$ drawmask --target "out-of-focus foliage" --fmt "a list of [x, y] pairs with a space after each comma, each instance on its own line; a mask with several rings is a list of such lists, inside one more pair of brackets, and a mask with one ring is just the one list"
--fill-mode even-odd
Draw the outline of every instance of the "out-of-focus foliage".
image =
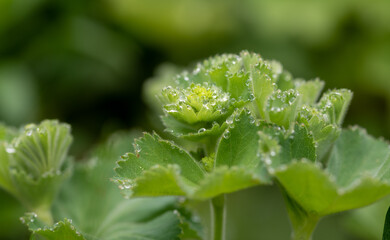
[[[115, 112], [110, 106], [115, 105], [126, 109], [127, 101], [136, 100], [135, 89], [136, 82], [134, 78], [140, 73], [134, 71], [135, 65], [136, 48], [132, 40], [122, 33], [111, 26], [111, 21], [106, 17], [104, 7], [100, 1], [70, 1], [62, 0], [58, 1], [36, 0], [27, 2], [20, 0], [1, 0], [0, 5], [0, 69], [1, 105], [0, 116], [1, 120], [15, 124], [20, 124], [46, 118], [58, 118], [71, 122], [76, 131], [76, 135], [80, 142], [74, 148], [81, 153], [84, 145], [100, 134], [96, 130], [106, 122], [115, 129], [128, 125], [117, 119], [130, 119], [128, 113], [110, 113]], [[105, 114], [112, 115], [111, 119], [106, 119]], [[105, 113], [101, 114], [100, 109], [104, 109]], [[132, 107], [137, 110], [137, 104]]]
[[345, 216], [344, 223], [345, 228], [355, 235], [356, 237], [360, 237], [367, 240], [376, 239], [382, 239], [382, 235], [383, 227], [385, 221], [386, 213], [390, 205], [390, 198], [388, 197], [368, 207], [352, 211]]
[[162, 50], [167, 54], [175, 57], [188, 58], [186, 55], [197, 55], [199, 50], [204, 53], [205, 49], [220, 48], [220, 44], [224, 42], [224, 38], [234, 33], [238, 26], [230, 8], [230, 3], [222, 0], [179, 1], [175, 0], [168, 0], [164, 1], [152, 0], [139, 1], [135, 0], [108, 0], [106, 2], [113, 18], [119, 24], [132, 33], [140, 40], [153, 47], [156, 47]]
[[178, 207], [176, 198], [172, 197], [155, 199], [135, 199], [127, 200], [123, 199], [110, 179], [117, 156], [127, 149], [134, 150], [129, 141], [134, 137], [140, 134], [136, 132], [128, 132], [115, 135], [105, 144], [97, 148], [90, 159], [76, 164], [73, 177], [64, 187], [54, 207], [54, 217], [58, 222], [52, 226], [42, 222], [35, 213], [28, 213], [21, 219], [33, 234], [33, 239], [88, 239], [106, 239], [116, 240], [157, 239], [164, 240], [179, 239], [178, 235], [182, 234], [182, 223], [184, 219], [178, 211], [173, 211]]

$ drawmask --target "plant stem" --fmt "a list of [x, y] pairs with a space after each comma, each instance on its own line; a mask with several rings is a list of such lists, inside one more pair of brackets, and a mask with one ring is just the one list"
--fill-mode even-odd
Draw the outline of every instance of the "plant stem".
[[312, 234], [318, 222], [319, 218], [319, 217], [313, 215], [309, 215], [304, 221], [301, 221], [299, 225], [295, 225], [295, 227], [293, 223], [294, 230], [292, 236], [292, 240], [311, 240], [312, 238]]
[[49, 225], [53, 225], [53, 219], [50, 208], [44, 207], [40, 207], [42, 208], [36, 208], [34, 211], [37, 215], [40, 220]]
[[210, 137], [205, 141], [204, 148], [206, 155], [209, 155], [215, 152], [216, 151], [216, 147], [218, 139], [219, 138], [212, 137]]
[[321, 217], [316, 213], [308, 212], [299, 205], [295, 200], [291, 198], [285, 190], [279, 185], [285, 201], [288, 213], [293, 229], [292, 240], [312, 240], [312, 235]]
[[225, 200], [225, 196], [226, 195], [222, 194], [210, 200], [211, 220], [211, 235], [210, 240], [224, 240], [225, 238], [225, 223], [226, 211]]

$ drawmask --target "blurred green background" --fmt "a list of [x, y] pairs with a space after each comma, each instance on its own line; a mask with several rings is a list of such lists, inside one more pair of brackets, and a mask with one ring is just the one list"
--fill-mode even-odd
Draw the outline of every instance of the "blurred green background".
[[[244, 49], [260, 53], [265, 59], [277, 59], [296, 77], [308, 79], [319, 77], [327, 83], [326, 88], [350, 88], [355, 94], [345, 125], [357, 124], [367, 128], [372, 135], [390, 139], [390, 0], [329, 0], [325, 1], [307, 0], [129, 0], [0, 0], [0, 121], [15, 126], [48, 118], [56, 118], [72, 124], [75, 139], [72, 149], [73, 155], [80, 159], [94, 145], [104, 140], [111, 133], [118, 130], [140, 127], [146, 131], [152, 130], [157, 118], [150, 118], [150, 110], [142, 99], [142, 85], [145, 80], [154, 76], [162, 63], [172, 63], [183, 68], [214, 54], [226, 52], [237, 53]], [[280, 194], [274, 186], [250, 189], [229, 196], [228, 239], [265, 239], [276, 240], [288, 239], [290, 232], [289, 225]], [[385, 199], [382, 203], [360, 210], [328, 217], [320, 224], [313, 239], [380, 239], [385, 212], [390, 201]], [[28, 235], [18, 220], [24, 210], [9, 196], [0, 190], [0, 239], [25, 239]]]

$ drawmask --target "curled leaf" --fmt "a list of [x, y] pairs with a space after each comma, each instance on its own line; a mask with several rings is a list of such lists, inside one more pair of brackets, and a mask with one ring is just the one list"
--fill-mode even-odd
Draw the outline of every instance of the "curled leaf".
[[[47, 120], [38, 125], [31, 124], [26, 126], [19, 134], [14, 134], [14, 138], [7, 142], [0, 142], [0, 185], [20, 200], [22, 204], [31, 211], [48, 212], [55, 197], [63, 181], [70, 176], [72, 164], [67, 159], [67, 155], [69, 147], [72, 141], [69, 125], [60, 123], [55, 120]], [[51, 217], [48, 215], [46, 221], [51, 222]]]

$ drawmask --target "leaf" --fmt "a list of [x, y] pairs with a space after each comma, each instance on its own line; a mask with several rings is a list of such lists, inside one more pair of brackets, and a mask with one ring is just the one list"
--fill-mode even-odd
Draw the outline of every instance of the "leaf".
[[216, 154], [215, 167], [224, 166], [245, 166], [249, 168], [253, 168], [257, 166], [260, 162], [259, 156], [257, 158], [258, 148], [258, 133], [257, 135], [258, 128], [255, 124], [255, 119], [246, 111], [242, 111], [234, 116], [232, 124], [230, 124], [228, 128], [224, 133], [223, 138], [221, 138]]
[[[178, 239], [182, 231], [181, 224], [185, 224], [187, 220], [181, 220], [178, 213], [173, 210], [179, 206], [175, 197], [141, 198], [126, 200], [120, 195], [116, 186], [109, 179], [113, 173], [113, 169], [117, 156], [130, 149], [134, 149], [129, 143], [130, 139], [134, 138], [138, 133], [133, 132], [119, 135], [114, 135], [105, 145], [101, 146], [93, 152], [92, 157], [88, 161], [78, 162], [75, 166], [75, 171], [70, 181], [66, 183], [53, 207], [53, 215], [55, 219], [60, 220], [59, 223], [67, 221], [61, 219], [72, 219], [72, 225], [88, 240], [137, 240], [141, 239], [166, 240]], [[59, 239], [68, 239], [62, 237], [59, 233]], [[41, 225], [42, 230], [45, 225]]]
[[192, 198], [200, 200], [205, 200], [226, 193], [230, 193], [264, 183], [259, 177], [254, 174], [253, 169], [245, 169], [242, 167], [237, 167], [235, 166], [230, 168], [223, 166], [215, 169], [209, 174], [207, 174], [197, 189], [193, 194]]
[[274, 173], [277, 179], [291, 198], [297, 202], [306, 212], [313, 212], [320, 215], [331, 205], [338, 195], [336, 185], [331, 181], [329, 176], [313, 163], [307, 161], [305, 162], [294, 162], [281, 168], [277, 169]]
[[[188, 88], [173, 88], [169, 86], [163, 89], [160, 98], [162, 104], [166, 114], [162, 116], [162, 120], [167, 129], [165, 130], [177, 137], [197, 142], [201, 142], [208, 138], [218, 138], [222, 133], [226, 127], [225, 121], [233, 112], [236, 108], [240, 108], [248, 102], [249, 91], [247, 86], [243, 83], [246, 93], [241, 92], [238, 94], [245, 94], [236, 99], [231, 97], [231, 94], [223, 91], [215, 85], [205, 82], [201, 84], [196, 84], [192, 83]], [[241, 77], [237, 75], [229, 77], [235, 81], [242, 81]], [[232, 86], [236, 91], [240, 91], [237, 86]], [[239, 82], [237, 84], [241, 86]]]
[[355, 127], [343, 131], [333, 148], [330, 156], [327, 169], [334, 177], [337, 184], [342, 187], [347, 187], [352, 185], [359, 179], [366, 177], [371, 177], [380, 181], [390, 181], [390, 149], [389, 144], [383, 141], [375, 139], [367, 134], [365, 130]]
[[277, 81], [277, 85], [280, 90], [285, 91], [292, 89], [295, 89], [295, 83], [292, 76], [289, 72], [283, 71], [278, 77]]
[[329, 91], [323, 95], [323, 96], [318, 104], [318, 109], [323, 112], [322, 113], [326, 114], [330, 121], [330, 123], [340, 126], [342, 123], [349, 107], [353, 95], [351, 91], [346, 89], [339, 89], [341, 90], [337, 90]]
[[176, 137], [186, 139], [192, 141], [200, 142], [208, 138], [218, 138], [223, 132], [227, 126], [226, 121], [221, 124], [217, 122], [213, 122], [210, 127], [207, 126], [199, 128], [195, 128], [182, 123], [176, 120], [170, 116], [162, 116], [161, 118], [166, 128], [165, 131], [170, 133]]
[[69, 147], [72, 141], [72, 137], [70, 133], [70, 126], [66, 124], [61, 124], [55, 120], [45, 120], [38, 126], [33, 124], [25, 126], [25, 132], [17, 138], [14, 145], [15, 151], [12, 158], [12, 166], [31, 175], [35, 178], [39, 178], [43, 174], [47, 172], [60, 170], [66, 158]]
[[271, 77], [271, 71], [269, 66], [265, 63], [260, 63], [253, 67], [251, 71], [252, 82], [253, 92], [255, 100], [260, 116], [264, 119], [269, 121], [269, 117], [266, 108], [268, 101], [268, 99], [272, 94], [275, 90], [274, 80]]
[[249, 51], [244, 50], [240, 52], [240, 56], [242, 60], [242, 63], [243, 67], [246, 71], [250, 71], [252, 68], [253, 67], [261, 62], [262, 60], [261, 56], [258, 54], [249, 52]]
[[316, 80], [309, 81], [299, 80], [295, 80], [296, 90], [299, 92], [301, 100], [301, 104], [304, 105], [312, 105], [316, 103], [324, 87], [325, 83], [318, 79], [314, 79]]
[[117, 223], [116, 225], [112, 226], [111, 231], [107, 231], [102, 237], [101, 239], [118, 240], [137, 240], [141, 239], [150, 240], [180, 240], [179, 236], [182, 230], [180, 227], [180, 222], [178, 217], [176, 213], [172, 212], [167, 212], [145, 223], [121, 224]]
[[331, 153], [328, 165], [325, 171], [318, 166], [311, 162], [294, 162], [277, 169], [274, 174], [290, 197], [296, 201], [300, 206], [308, 212], [314, 212], [321, 216], [333, 213], [365, 206], [376, 201], [390, 193], [390, 182], [388, 170], [390, 163], [390, 149], [388, 144], [382, 141], [373, 138], [369, 136], [362, 130], [357, 128], [353, 128], [344, 131], [336, 142]]
[[[232, 118], [227, 121], [230, 126], [221, 139], [217, 149], [216, 160], [208, 158], [207, 162], [215, 162], [215, 167], [205, 166], [209, 170], [206, 172], [197, 161], [181, 148], [154, 135], [145, 134], [143, 138], [137, 140], [135, 154], [129, 153], [123, 157], [122, 161], [118, 161], [118, 166], [115, 170], [118, 175], [115, 179], [125, 196], [160, 196], [164, 195], [185, 196], [191, 199], [203, 199], [216, 196], [223, 193], [228, 193], [259, 184], [269, 183], [269, 178], [263, 163], [258, 155], [259, 149], [258, 138], [258, 128], [248, 110], [241, 110], [234, 114]], [[226, 137], [228, 132], [232, 137]]]
[[272, 161], [268, 163], [271, 168], [277, 168], [290, 163], [294, 160], [306, 159], [312, 162], [316, 162], [316, 149], [315, 144], [311, 135], [307, 131], [305, 127], [300, 125], [295, 125], [294, 132], [290, 134], [281, 132], [277, 129], [273, 128], [264, 129], [263, 131], [268, 132], [272, 137], [278, 141], [280, 147], [278, 152], [274, 152], [270, 157]]
[[228, 80], [226, 74], [228, 71], [227, 63], [223, 63], [216, 67], [215, 67], [211, 69], [208, 71], [211, 81], [221, 88], [225, 91], [227, 91], [228, 85]]
[[21, 219], [22, 223], [26, 224], [32, 233], [31, 240], [61, 240], [65, 239], [70, 240], [86, 240], [76, 229], [72, 224], [71, 220], [65, 219], [57, 223], [53, 226], [49, 227], [47, 226], [37, 218], [37, 215], [33, 213], [28, 213], [23, 217]]
[[182, 232], [180, 235], [180, 239], [200, 240], [204, 239], [203, 235], [201, 222], [197, 219], [194, 219], [190, 211], [186, 209], [180, 209], [180, 212], [178, 211], [175, 212], [179, 215], [179, 218], [181, 222], [181, 226]]
[[[165, 167], [158, 165], [156, 165], [149, 169], [150, 170], [145, 170], [142, 175], [128, 183], [124, 182], [121, 186], [120, 184], [119, 187], [124, 190], [129, 189], [132, 193], [127, 195], [132, 197], [143, 196], [168, 196], [166, 195], [175, 196], [184, 196], [190, 192], [191, 183], [184, 184], [182, 178], [179, 173], [181, 169], [176, 165], [169, 165]], [[156, 187], [156, 182], [158, 184]]]
[[269, 117], [269, 121], [285, 128], [285, 129], [289, 129], [294, 126], [296, 115], [297, 117], [297, 112], [300, 102], [299, 93], [294, 90], [283, 91], [277, 90], [272, 94], [268, 100], [266, 107], [267, 112]]
[[[177, 215], [173, 212], [167, 212], [146, 223], [120, 224], [118, 223], [98, 239], [122, 240], [137, 240], [141, 239], [160, 240], [179, 240], [179, 234], [181, 234], [180, 222]], [[76, 230], [71, 220], [65, 219], [57, 223], [52, 227], [48, 227], [43, 223], [36, 219], [36, 215], [32, 214], [27, 214], [25, 217], [21, 218], [23, 222], [27, 224], [32, 234], [31, 239], [38, 240], [60, 240], [64, 239], [69, 240], [74, 240], [97, 239], [93, 234], [87, 234], [89, 233], [82, 234]], [[173, 226], [178, 226], [175, 228], [171, 227]]]
[[119, 177], [134, 179], [141, 175], [142, 172], [149, 169], [155, 165], [167, 166], [175, 164], [179, 166], [182, 176], [194, 184], [198, 183], [202, 178], [204, 174], [204, 170], [200, 166], [198, 162], [189, 155], [186, 151], [170, 142], [163, 140], [155, 134], [153, 135], [145, 134], [143, 138], [135, 141], [136, 147], [136, 154], [130, 153], [122, 157], [122, 160], [117, 162], [118, 166], [115, 170]]
[[[70, 176], [72, 169], [72, 165], [71, 161], [66, 161], [68, 149], [72, 141], [69, 125], [60, 123], [55, 120], [47, 120], [37, 125], [32, 124], [26, 125], [23, 131], [9, 135], [15, 137], [6, 142], [0, 142], [0, 185], [14, 196], [30, 211], [39, 211], [48, 212], [55, 197], [64, 180]], [[46, 220], [50, 222], [50, 216]]]
[[304, 106], [301, 110], [298, 115], [297, 121], [305, 126], [308, 132], [312, 134], [315, 143], [316, 143], [317, 147], [316, 151], [318, 156], [318, 161], [322, 161], [339, 136], [341, 132], [341, 128], [334, 124], [330, 123], [330, 122], [326, 114], [321, 113], [321, 112], [314, 108]]
[[246, 101], [250, 99], [249, 85], [249, 81], [250, 77], [249, 74], [246, 74], [242, 72], [238, 73], [237, 73], [230, 75], [232, 76], [228, 76], [228, 81], [227, 92], [229, 92], [232, 98], [236, 99], [237, 100], [242, 100]]
[[37, 211], [40, 209], [43, 210], [49, 210], [59, 190], [63, 183], [71, 174], [72, 170], [72, 166], [70, 165], [62, 172], [55, 173], [51, 172], [46, 173], [45, 175], [36, 180], [29, 175], [24, 172], [20, 172], [14, 169], [10, 171], [10, 176], [12, 180], [13, 184], [13, 189], [16, 193], [16, 196], [23, 205], [30, 210]]

